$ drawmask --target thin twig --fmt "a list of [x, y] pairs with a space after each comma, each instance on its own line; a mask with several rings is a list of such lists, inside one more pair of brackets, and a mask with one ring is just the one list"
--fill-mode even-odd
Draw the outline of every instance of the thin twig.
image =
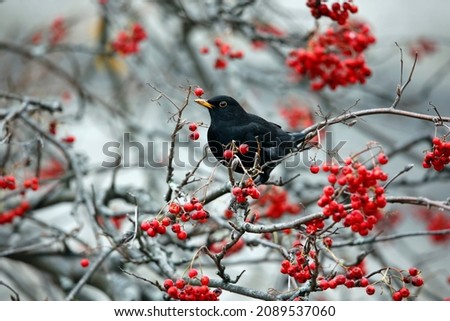
[[390, 108], [394, 109], [395, 108], [396, 108], [400, 101], [403, 93], [406, 88], [411, 81], [417, 62], [418, 58], [418, 54], [416, 51], [414, 61], [408, 78], [406, 82], [403, 84], [403, 52], [402, 50], [396, 42], [397, 47], [400, 49], [401, 61], [400, 59], [401, 65], [401, 70], [400, 83], [397, 89], [396, 97], [393, 103]]
[[11, 299], [14, 301], [20, 301], [20, 298], [19, 293], [10, 286], [4, 282], [0, 280], [0, 285], [2, 285], [7, 288], [12, 292], [13, 292], [14, 296], [11, 296]]
[[378, 236], [366, 238], [355, 239], [348, 241], [341, 242], [337, 242], [333, 243], [332, 248], [336, 248], [348, 246], [356, 246], [375, 243], [376, 242], [384, 242], [393, 240], [398, 239], [412, 237], [426, 236], [439, 235], [450, 235], [450, 229], [442, 229], [444, 230], [430, 231], [419, 231], [415, 232], [401, 233], [393, 235], [383, 236]]

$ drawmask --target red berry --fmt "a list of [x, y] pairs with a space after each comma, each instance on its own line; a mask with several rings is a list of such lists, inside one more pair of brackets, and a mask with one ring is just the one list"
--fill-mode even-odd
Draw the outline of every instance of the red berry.
[[198, 87], [194, 89], [194, 93], [197, 97], [201, 97], [204, 93], [204, 90], [202, 88]]
[[237, 196], [236, 197], [236, 201], [239, 203], [245, 203], [247, 200], [246, 196], [242, 194]]
[[173, 298], [178, 298], [179, 291], [177, 287], [171, 286], [173, 287], [170, 287], [167, 291], [168, 295]]
[[171, 203], [169, 206], [169, 212], [176, 215], [177, 214], [179, 214], [181, 210], [181, 206], [177, 203]]
[[249, 148], [250, 147], [246, 144], [240, 144], [238, 150], [239, 148], [239, 153], [242, 153], [240, 154], [245, 155], [247, 152], [248, 154]]
[[190, 212], [195, 209], [193, 208], [195, 207], [193, 203], [189, 202], [190, 203], [185, 203], [183, 206], [184, 211], [186, 212]]
[[311, 165], [310, 168], [310, 172], [314, 174], [317, 174], [320, 170], [320, 169], [318, 165], [314, 164], [315, 165]]
[[190, 214], [189, 214], [183, 213], [185, 214], [182, 214], [180, 218], [182, 222], [186, 222], [190, 220]]
[[194, 278], [198, 275], [198, 271], [196, 269], [192, 269], [190, 270], [189, 270], [188, 274], [189, 278], [193, 279]]
[[392, 296], [393, 300], [396, 301], [401, 301], [403, 297], [401, 293], [397, 291], [393, 293]]
[[185, 240], [187, 238], [187, 234], [184, 230], [177, 233], [177, 238], [180, 240]]
[[62, 137], [62, 141], [69, 144], [74, 143], [76, 139], [75, 137], [76, 136], [71, 135], [67, 136], [63, 138]]
[[151, 227], [151, 225], [149, 221], [143, 221], [140, 226], [141, 228], [141, 230], [146, 231]]
[[323, 189], [323, 193], [328, 196], [332, 196], [333, 195], [335, 190], [334, 189], [332, 186], [328, 185], [329, 186], [325, 186]]
[[328, 283], [328, 284], [331, 289], [335, 289], [337, 286], [338, 285], [335, 279], [331, 279]]
[[360, 279], [360, 284], [359, 282], [360, 287], [367, 287], [369, 284], [369, 280], [368, 282], [367, 278], [364, 277]]
[[335, 175], [339, 173], [339, 165], [332, 165], [330, 168], [330, 172], [333, 174], [335, 174]]
[[355, 285], [355, 281], [350, 279], [347, 279], [345, 283], [345, 286], [348, 288], [353, 288]]
[[200, 136], [199, 132], [195, 131], [193, 131], [189, 136], [190, 139], [196, 141], [194, 140], [198, 140]]
[[202, 204], [198, 202], [194, 204], [194, 209], [198, 211], [203, 209], [203, 204]]
[[164, 217], [161, 222], [162, 225], [167, 227], [168, 226], [170, 225], [171, 221], [172, 220], [168, 217]]
[[337, 276], [333, 279], [336, 281], [337, 285], [341, 285], [345, 284], [346, 278], [344, 275], [340, 274], [339, 275], [335, 275]]
[[176, 287], [180, 289], [184, 288], [186, 284], [187, 283], [183, 280], [185, 279], [181, 279], [181, 278], [177, 280], [175, 284]]
[[424, 283], [423, 279], [421, 277], [417, 276], [415, 277], [413, 277], [411, 282], [414, 286], [419, 287], [423, 285]]
[[331, 247], [333, 243], [333, 242], [332, 238], [328, 237], [325, 237], [323, 240], [323, 244], [328, 247]]
[[237, 50], [239, 51], [233, 51], [229, 53], [230, 60], [231, 59], [242, 59], [244, 55], [244, 52], [241, 50]]
[[375, 287], [372, 285], [368, 285], [366, 288], [366, 293], [369, 295], [373, 295], [375, 292]]
[[165, 289], [167, 289], [173, 286], [174, 286], [174, 284], [173, 280], [169, 279], [165, 279], [163, 285]]
[[227, 61], [225, 59], [221, 58], [217, 58], [214, 66], [216, 70], [217, 69], [225, 69], [227, 66]]
[[227, 150], [224, 151], [223, 154], [224, 159], [228, 160], [232, 159], [234, 154], [232, 150], [227, 149]]
[[146, 230], [148, 236], [153, 237], [155, 237], [157, 233], [156, 232], [154, 228], [150, 228]]
[[232, 190], [232, 194], [236, 197], [243, 194], [242, 188], [238, 187], [234, 187]]
[[189, 126], [189, 130], [193, 132], [197, 130], [198, 127], [196, 123], [190, 123]]
[[89, 266], [90, 262], [89, 259], [85, 258], [84, 258], [80, 260], [80, 263], [81, 267], [85, 268]]
[[412, 267], [408, 269], [409, 274], [412, 276], [416, 276], [418, 274], [419, 270], [415, 267]]
[[384, 153], [380, 153], [379, 155], [378, 153], [378, 160], [379, 164], [383, 165], [388, 163], [388, 158]]
[[200, 281], [202, 285], [209, 285], [210, 280], [208, 276], [206, 275], [204, 275], [202, 276]]
[[329, 287], [329, 282], [326, 280], [320, 280], [318, 284], [321, 289], [324, 290], [328, 289]]
[[171, 228], [174, 233], [179, 233], [181, 230], [181, 225], [177, 223], [173, 224]]
[[231, 209], [226, 209], [224, 213], [225, 220], [226, 219], [231, 219], [233, 217], [234, 213]]
[[209, 48], [206, 46], [200, 48], [200, 53], [203, 54], [208, 54], [209, 52]]
[[160, 225], [156, 230], [157, 233], [160, 234], [165, 234], [166, 232], [166, 227], [164, 225]]
[[401, 292], [399, 293], [403, 296], [402, 297], [406, 298], [410, 296], [410, 291], [406, 288], [405, 287], [401, 288], [398, 292]]
[[432, 140], [433, 145], [440, 146], [442, 143], [441, 139], [438, 137], [434, 137]]

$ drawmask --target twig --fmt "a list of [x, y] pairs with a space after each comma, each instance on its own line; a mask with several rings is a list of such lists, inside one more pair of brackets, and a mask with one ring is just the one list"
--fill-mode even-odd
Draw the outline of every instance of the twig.
[[245, 231], [251, 233], [260, 233], [280, 231], [286, 229], [292, 228], [296, 228], [303, 224], [307, 223], [313, 220], [325, 218], [325, 216], [321, 213], [316, 213], [308, 215], [304, 217], [291, 221], [274, 224], [268, 225], [256, 225], [251, 223], [245, 222], [238, 228], [242, 228]]
[[408, 164], [408, 165], [404, 167], [404, 169], [399, 172], [395, 175], [383, 186], [385, 189], [396, 179], [403, 174], [407, 172], [413, 168], [414, 166], [414, 164]]
[[414, 71], [417, 63], [418, 58], [418, 54], [416, 51], [415, 55], [414, 62], [412, 67], [408, 78], [406, 82], [403, 85], [403, 52], [401, 48], [396, 42], [396, 46], [400, 49], [401, 61], [400, 59], [401, 65], [401, 70], [400, 83], [398, 87], [397, 88], [397, 94], [395, 99], [393, 103], [390, 108], [394, 109], [395, 108], [396, 108], [400, 101], [402, 95], [404, 91], [410, 82], [411, 82]]
[[[376, 108], [346, 113], [342, 115], [322, 121], [304, 129], [302, 132], [306, 134], [312, 133], [325, 125], [331, 125], [341, 123], [346, 121], [350, 119], [355, 119], [364, 116], [376, 115], [385, 114], [389, 114], [401, 116], [429, 121], [434, 123], [436, 118], [435, 116], [419, 113], [402, 110], [386, 107], [382, 107], [380, 108]], [[450, 122], [450, 117], [442, 117], [442, 122]]]
[[[1, 92], [0, 93], [0, 98], [1, 98], [18, 101], [24, 103], [28, 105], [35, 106], [40, 108], [51, 113], [57, 112], [61, 112], [62, 110], [62, 106], [60, 102], [58, 101], [47, 102], [40, 100], [36, 98], [23, 96], [11, 93]], [[4, 117], [3, 110], [1, 114], [0, 112], [0, 118]]]
[[393, 240], [398, 239], [410, 237], [428, 236], [435, 235], [450, 235], [450, 229], [442, 229], [444, 230], [432, 231], [425, 231], [411, 232], [392, 235], [384, 236], [378, 236], [367, 238], [354, 239], [349, 241], [337, 242], [333, 243], [332, 248], [336, 248], [348, 246], [356, 246], [378, 242], [384, 242]]
[[65, 298], [66, 301], [72, 301], [79, 292], [83, 286], [87, 283], [90, 278], [97, 270], [110, 254], [116, 250], [121, 244], [120, 244], [111, 248], [106, 251], [101, 255], [99, 257], [91, 266], [78, 282], [76, 285], [69, 293]]
[[20, 297], [18, 292], [13, 289], [12, 287], [0, 280], [0, 285], [2, 285], [9, 289], [12, 293], [13, 291], [14, 296], [11, 296], [11, 299], [14, 301], [20, 301]]
[[171, 139], [170, 144], [167, 169], [166, 182], [168, 185], [168, 191], [166, 192], [165, 201], [167, 202], [171, 201], [173, 189], [171, 185], [172, 184], [173, 174], [174, 172], [173, 161], [175, 153], [176, 138], [178, 133], [183, 127], [182, 118], [182, 114], [184, 110], [188, 105], [191, 91], [191, 88], [189, 87], [185, 100], [181, 108], [176, 105], [173, 101], [160, 91], [150, 84], [147, 84], [157, 91], [167, 99], [175, 106], [178, 111], [175, 116], [176, 116], [176, 123], [173, 131], [171, 135]]
[[450, 211], [450, 206], [446, 200], [445, 202], [441, 201], [431, 200], [427, 198], [423, 197], [398, 196], [387, 196], [386, 199], [388, 203], [395, 203], [410, 204], [423, 206], [430, 207], [435, 207], [440, 209], [444, 209], [448, 211]]

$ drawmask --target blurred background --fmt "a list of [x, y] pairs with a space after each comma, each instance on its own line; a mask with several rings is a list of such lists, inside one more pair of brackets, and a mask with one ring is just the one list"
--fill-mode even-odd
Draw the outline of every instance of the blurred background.
[[[70, 1], [44, 0], [38, 1], [0, 1], [0, 92], [62, 104], [62, 112], [32, 114], [33, 121], [45, 130], [56, 127], [53, 139], [63, 143], [67, 153], [20, 119], [10, 123], [9, 136], [0, 145], [2, 175], [13, 173], [18, 182], [37, 175], [43, 183], [39, 191], [19, 195], [0, 190], [0, 211], [13, 207], [25, 196], [33, 210], [28, 216], [0, 226], [0, 281], [10, 286], [25, 300], [60, 300], [65, 298], [86, 271], [78, 264], [81, 258], [90, 257], [93, 262], [127, 232], [133, 230], [134, 202], [127, 193], [134, 195], [144, 218], [152, 218], [166, 211], [168, 144], [175, 127], [176, 106], [182, 106], [190, 89], [203, 88], [205, 99], [222, 93], [236, 98], [247, 110], [292, 130], [300, 130], [324, 119], [351, 111], [392, 106], [401, 79], [405, 82], [418, 55], [412, 80], [402, 96], [398, 109], [436, 116], [433, 105], [442, 116], [450, 116], [449, 98], [450, 76], [449, 3], [441, 1], [353, 1], [359, 8], [354, 18], [366, 24], [377, 41], [364, 51], [365, 59], [373, 74], [364, 83], [312, 91], [310, 79], [295, 74], [286, 61], [292, 50], [307, 47], [314, 35], [330, 27], [332, 22], [325, 17], [315, 21], [304, 1], [116, 1], [112, 0]], [[327, 128], [323, 144], [332, 148], [342, 142], [339, 156], [343, 158], [362, 150], [372, 141], [379, 143], [391, 158], [386, 170], [392, 177], [410, 163], [415, 167], [395, 181], [389, 194], [429, 198], [444, 201], [449, 199], [449, 169], [439, 173], [422, 169], [423, 152], [430, 149], [436, 126], [431, 122], [390, 115], [378, 115], [358, 119], [355, 125], [340, 124]], [[348, 247], [336, 249], [336, 255], [349, 262], [365, 251], [376, 253], [365, 260], [368, 272], [388, 265], [404, 269], [415, 265], [424, 271], [425, 286], [413, 294], [413, 299], [440, 300], [450, 296], [448, 234], [439, 238], [427, 236], [401, 239], [368, 247]], [[77, 295], [80, 300], [161, 300], [164, 294], [157, 288], [124, 273], [122, 269], [161, 283], [167, 275], [156, 262], [154, 253], [140, 263], [140, 248], [133, 243], [125, 252], [115, 251], [101, 268], [104, 275], [94, 277]], [[234, 277], [246, 269], [238, 285], [263, 291], [287, 291], [287, 277], [279, 273], [281, 258], [270, 249], [259, 246], [246, 246], [225, 260], [228, 272]], [[292, 203], [305, 204], [304, 213], [318, 212], [315, 201], [326, 182], [326, 175], [310, 175], [311, 160], [324, 160], [328, 151], [313, 149], [297, 157], [303, 161], [292, 169], [282, 165], [274, 171], [271, 178], [301, 176], [285, 187]], [[180, 182], [202, 157], [209, 119], [208, 113], [193, 102], [192, 93], [180, 120], [185, 124], [198, 123], [199, 140], [192, 141], [187, 125], [177, 132], [177, 156], [184, 164], [175, 166], [173, 181]], [[223, 225], [223, 214], [230, 201], [230, 195], [224, 195], [205, 205], [217, 222], [206, 227], [188, 226], [192, 237], [185, 247], [171, 238], [163, 239], [158, 246], [171, 248], [173, 275], [182, 275], [198, 248], [220, 227], [224, 234], [231, 234]], [[380, 233], [392, 234], [450, 228], [449, 211], [393, 205], [388, 209], [391, 220]], [[202, 163], [196, 173], [197, 180], [184, 188], [184, 196], [203, 198], [225, 184], [228, 172], [211, 160], [212, 167]], [[131, 140], [145, 146], [145, 156], [132, 149], [130, 167], [104, 168], [102, 162], [111, 160], [105, 153], [105, 143], [112, 142], [124, 143], [124, 133], [131, 133]], [[361, 288], [311, 294], [311, 299], [389, 299], [389, 291], [369, 297]], [[20, 100], [11, 100], [2, 95], [0, 110], [9, 111], [20, 106]], [[206, 257], [196, 260], [212, 278], [217, 268]], [[236, 300], [251, 299], [225, 290], [220, 299]], [[138, 167], [142, 157], [150, 157], [157, 166]], [[0, 285], [0, 299], [9, 301], [11, 290]], [[67, 159], [77, 164], [81, 184], [73, 166], [68, 166]], [[449, 128], [437, 127], [438, 136], [446, 134]], [[112, 185], [117, 186], [116, 195], [108, 196]], [[111, 223], [98, 224], [99, 217]]]

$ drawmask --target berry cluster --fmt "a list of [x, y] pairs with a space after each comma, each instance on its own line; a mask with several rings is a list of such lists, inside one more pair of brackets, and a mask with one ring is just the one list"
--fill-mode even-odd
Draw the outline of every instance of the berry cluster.
[[200, 135], [198, 131], [197, 132], [198, 126], [196, 123], [190, 123], [188, 128], [191, 133], [190, 132], [189, 138], [194, 141], [199, 139]]
[[307, 77], [312, 80], [311, 87], [314, 90], [320, 90], [327, 86], [333, 90], [340, 86], [346, 86], [358, 83], [364, 84], [366, 80], [371, 74], [371, 69], [367, 66], [363, 53], [369, 46], [375, 42], [375, 38], [371, 33], [368, 25], [360, 22], [349, 22], [343, 26], [338, 26], [330, 28], [323, 33], [318, 33], [311, 38], [306, 49], [302, 48], [291, 51], [286, 61], [287, 65], [298, 75], [302, 77]]
[[[391, 290], [393, 301], [399, 301], [410, 296], [410, 291], [407, 287], [408, 284], [417, 287], [423, 286], [424, 282], [420, 275], [420, 271], [416, 268], [412, 267], [408, 271], [398, 270], [394, 268], [386, 268], [379, 272], [382, 276], [381, 280], [371, 283], [369, 282], [368, 278], [364, 277], [365, 273], [364, 269], [358, 265], [347, 268], [346, 274], [336, 274], [332, 279], [327, 279], [323, 276], [319, 276], [317, 279], [319, 288], [323, 290], [334, 289], [340, 285], [344, 285], [348, 288], [360, 287], [365, 288], [366, 294], [370, 296], [376, 293], [375, 285], [380, 284], [378, 285], [384, 284]], [[391, 279], [400, 279], [402, 283], [402, 287], [396, 291], [394, 288]]]
[[[357, 278], [358, 277], [350, 277], [343, 274], [338, 274], [333, 278], [328, 280], [321, 276], [318, 277], [318, 285], [322, 290], [333, 289], [341, 285], [343, 285], [348, 288], [361, 287], [365, 288], [370, 286], [368, 279], [362, 276]], [[375, 292], [373, 286], [370, 287], [366, 292], [370, 295]], [[368, 293], [371, 292], [371, 294]]]
[[168, 214], [170, 215], [165, 217], [160, 220], [154, 219], [151, 221], [143, 221], [141, 224], [141, 230], [145, 231], [149, 237], [155, 237], [159, 234], [166, 234], [168, 226], [171, 226], [171, 231], [176, 234], [176, 235], [179, 240], [185, 240], [189, 236], [180, 223], [181, 222], [185, 223], [191, 220], [201, 223], [205, 223], [209, 217], [209, 213], [203, 209], [203, 205], [195, 198], [193, 198], [189, 201], [182, 205], [175, 202], [170, 203], [168, 207]]
[[290, 260], [286, 260], [282, 261], [280, 271], [282, 274], [286, 274], [292, 277], [299, 283], [304, 283], [312, 278], [312, 275], [317, 268], [316, 261], [315, 263], [316, 251], [310, 251], [307, 256], [303, 251], [298, 251], [295, 256], [292, 262]]
[[431, 151], [427, 152], [424, 158], [422, 165], [425, 168], [429, 168], [433, 167], [437, 171], [442, 171], [446, 165], [450, 163], [450, 142], [446, 142], [446, 141], [438, 137], [434, 137], [432, 140], [433, 146]]
[[16, 180], [14, 176], [12, 175], [7, 175], [5, 176], [0, 176], [0, 189], [5, 189], [12, 190], [16, 189], [17, 185], [16, 184]]
[[14, 220], [15, 217], [21, 217], [30, 209], [30, 205], [28, 201], [24, 200], [16, 207], [12, 209], [6, 211], [2, 213], [0, 213], [0, 225], [10, 223]]
[[56, 120], [52, 120], [49, 124], [49, 128], [48, 130], [51, 135], [55, 136], [57, 133], [57, 124]]
[[[365, 288], [369, 286], [369, 280], [363, 276], [367, 273], [366, 272], [364, 260], [357, 265], [351, 266], [347, 268], [345, 274], [338, 274], [331, 278], [327, 279], [323, 276], [319, 276], [317, 279], [318, 286], [323, 290], [334, 289], [340, 285], [343, 285], [348, 288], [361, 287]], [[373, 289], [369, 288], [369, 293]]]
[[163, 286], [167, 293], [169, 297], [176, 300], [185, 301], [218, 301], [221, 294], [222, 290], [219, 288], [212, 290], [209, 286], [210, 280], [208, 276], [204, 275], [199, 278], [198, 275], [198, 271], [195, 269], [191, 269], [188, 273], [189, 278], [193, 280], [198, 280], [201, 285], [192, 285], [185, 281], [184, 279], [180, 278], [176, 280], [168, 279], [164, 280]]
[[[450, 229], [450, 216], [444, 212], [440, 211], [434, 211], [427, 209], [422, 209], [417, 212], [419, 218], [426, 224], [426, 229], [429, 231], [437, 231], [441, 230]], [[450, 241], [450, 234], [444, 234], [440, 235], [436, 234], [437, 235], [430, 235], [430, 240], [436, 243], [445, 243]]]
[[[382, 210], [387, 204], [384, 187], [380, 186], [382, 182], [387, 180], [387, 174], [383, 172], [380, 166], [387, 163], [388, 159], [385, 154], [381, 153], [377, 156], [377, 165], [370, 169], [351, 158], [346, 159], [344, 167], [323, 163], [322, 170], [329, 173], [327, 182], [331, 183], [323, 188], [323, 193], [317, 203], [323, 210], [324, 217], [331, 217], [334, 222], [338, 222], [343, 221], [344, 227], [347, 227], [363, 236], [368, 235], [369, 232], [382, 217]], [[318, 230], [323, 229], [323, 220], [317, 219], [307, 224], [307, 232], [313, 234]], [[344, 201], [350, 201], [349, 208], [339, 201], [339, 198], [346, 194]], [[316, 166], [313, 171], [317, 171]]]
[[23, 184], [24, 188], [33, 190], [34, 191], [38, 190], [39, 188], [39, 181], [37, 177], [32, 177], [34, 178], [26, 179]]
[[[215, 61], [214, 66], [215, 69], [225, 69], [228, 65], [228, 60], [242, 59], [244, 56], [244, 52], [241, 50], [234, 50], [229, 43], [225, 42], [221, 38], [216, 38], [214, 42], [215, 46], [217, 49], [219, 54]], [[201, 54], [209, 54], [209, 47], [203, 47], [199, 50]]]
[[256, 187], [253, 180], [249, 179], [245, 182], [244, 187], [236, 186], [232, 188], [232, 194], [235, 198], [238, 203], [246, 203], [247, 201], [247, 196], [249, 196], [253, 199], [259, 199], [260, 195], [260, 192]]
[[49, 40], [52, 45], [54, 45], [62, 41], [66, 35], [67, 34], [67, 30], [64, 19], [62, 17], [58, 17], [53, 20], [53, 21], [50, 27], [50, 38]]
[[333, 2], [330, 7], [327, 5], [326, 1], [320, 0], [307, 0], [306, 4], [310, 9], [311, 13], [314, 18], [318, 19], [323, 16], [329, 17], [331, 20], [335, 21], [340, 25], [344, 25], [351, 14], [354, 14], [358, 12], [358, 7], [354, 4], [352, 0], [342, 2], [342, 6], [340, 2]]
[[41, 31], [36, 32], [32, 35], [30, 40], [32, 44], [36, 45], [40, 44], [46, 35], [48, 41], [51, 45], [55, 45], [61, 42], [67, 35], [67, 27], [66, 22], [63, 17], [56, 17], [50, 25], [48, 29]]
[[209, 213], [203, 209], [203, 204], [199, 202], [196, 198], [192, 198], [189, 202], [184, 203], [182, 207], [180, 204], [172, 202], [169, 206], [169, 213], [178, 216], [182, 222], [187, 222], [191, 219], [200, 223], [205, 223], [209, 217]]
[[295, 215], [301, 211], [301, 207], [296, 203], [290, 203], [288, 200], [288, 193], [284, 188], [274, 186], [270, 188], [266, 188], [263, 192], [262, 196], [258, 200], [255, 205], [260, 207], [264, 209], [264, 216], [276, 219], [281, 217], [286, 213]]
[[147, 34], [143, 28], [139, 23], [132, 24], [131, 31], [123, 31], [119, 32], [116, 38], [112, 43], [113, 50], [125, 56], [134, 54], [139, 52], [139, 46], [140, 42], [141, 42], [147, 38]]
[[421, 37], [409, 45], [408, 51], [411, 56], [415, 57], [416, 53], [419, 59], [423, 58], [423, 56], [432, 54], [432, 53], [436, 52], [437, 48], [437, 45], [434, 40], [422, 37]]
[[64, 174], [65, 170], [64, 166], [61, 162], [56, 159], [52, 159], [47, 162], [43, 164], [39, 172], [39, 177], [42, 179], [53, 179], [59, 177]]
[[291, 130], [297, 130], [305, 128], [310, 126], [314, 124], [314, 117], [312, 112], [310, 108], [306, 106], [299, 105], [298, 103], [292, 102], [288, 106], [284, 106], [280, 109], [280, 113], [282, 117], [286, 120], [288, 125]]
[[404, 271], [400, 271], [400, 272], [402, 276], [403, 287], [402, 287], [398, 290], [393, 290], [392, 288], [392, 299], [395, 301], [400, 301], [404, 298], [408, 298], [410, 296], [410, 292], [406, 285], [409, 284], [416, 287], [421, 287], [424, 283], [424, 281], [420, 274], [420, 272], [417, 268], [413, 267], [409, 268], [406, 275], [402, 275]]
[[140, 226], [142, 230], [146, 232], [148, 236], [153, 237], [157, 236], [159, 234], [165, 234], [167, 230], [167, 228], [171, 223], [171, 222], [170, 218], [166, 217], [160, 221], [156, 219], [154, 219], [151, 221], [143, 221]]
[[[283, 37], [285, 34], [285, 32], [276, 26], [272, 24], [268, 23], [261, 23], [257, 22], [255, 25], [255, 30], [258, 35], [264, 36], [279, 37]], [[252, 48], [256, 50], [265, 48], [266, 44], [267, 43], [263, 40], [256, 39], [252, 40]]]

